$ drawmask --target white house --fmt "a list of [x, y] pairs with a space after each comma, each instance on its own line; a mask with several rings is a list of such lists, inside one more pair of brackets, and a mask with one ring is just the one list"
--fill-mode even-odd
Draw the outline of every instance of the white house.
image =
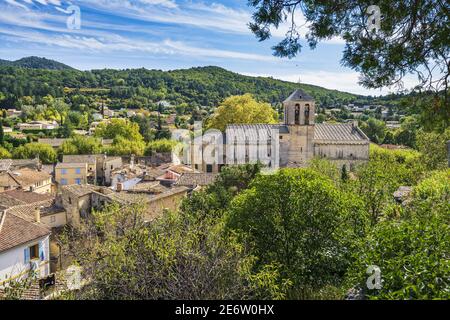
[[43, 223], [41, 223], [39, 211], [34, 212], [25, 212], [11, 208], [0, 212], [0, 288], [8, 284], [9, 281], [20, 279], [29, 275], [30, 269], [35, 271], [37, 278], [44, 278], [50, 274], [50, 252], [49, 239], [51, 232], [49, 228]]
[[96, 121], [102, 121], [103, 119], [103, 115], [100, 113], [93, 113], [92, 116], [93, 120]]

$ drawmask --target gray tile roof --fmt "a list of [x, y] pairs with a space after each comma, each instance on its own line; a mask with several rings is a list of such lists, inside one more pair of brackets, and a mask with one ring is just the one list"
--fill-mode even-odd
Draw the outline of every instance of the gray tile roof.
[[301, 89], [298, 89], [292, 93], [284, 102], [299, 101], [314, 101], [314, 98]]
[[5, 171], [9, 170], [9, 169], [11, 166], [13, 162], [11, 159], [2, 159], [4, 160], [0, 160], [0, 171]]
[[213, 173], [184, 173], [179, 179], [176, 184], [176, 185], [183, 186], [206, 186], [211, 184], [214, 183], [219, 174]]
[[87, 162], [59, 162], [55, 167], [55, 169], [66, 168], [86, 168], [87, 164]]
[[351, 124], [316, 124], [315, 126], [314, 139], [315, 143], [341, 142], [356, 143], [369, 143], [369, 139], [365, 135], [358, 127]]
[[66, 163], [82, 163], [95, 164], [96, 162], [96, 155], [64, 155], [63, 158], [63, 162]]
[[233, 137], [244, 139], [247, 138], [251, 141], [259, 141], [263, 139], [268, 139], [273, 134], [272, 129], [278, 129], [280, 133], [285, 133], [289, 132], [287, 126], [283, 125], [275, 124], [233, 124], [227, 126], [226, 131], [226, 140], [228, 144], [234, 142], [229, 139]]

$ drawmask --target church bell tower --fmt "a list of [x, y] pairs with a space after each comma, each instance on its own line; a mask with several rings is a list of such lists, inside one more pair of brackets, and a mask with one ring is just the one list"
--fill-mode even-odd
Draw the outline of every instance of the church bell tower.
[[283, 103], [284, 107], [284, 124], [289, 128], [289, 141], [288, 162], [289, 166], [298, 167], [304, 166], [308, 160], [312, 159], [314, 154], [313, 145], [314, 134], [315, 114], [315, 102], [313, 98], [302, 90], [297, 88]]

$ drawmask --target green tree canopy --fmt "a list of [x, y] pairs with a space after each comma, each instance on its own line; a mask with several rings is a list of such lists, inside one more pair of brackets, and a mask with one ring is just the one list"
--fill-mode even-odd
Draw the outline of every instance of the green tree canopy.
[[[342, 38], [346, 44], [342, 59], [344, 64], [361, 73], [361, 83], [368, 88], [378, 88], [395, 84], [407, 74], [412, 72], [417, 74], [420, 82], [434, 87], [438, 91], [447, 89], [449, 69], [449, 48], [447, 38], [449, 31], [448, 8], [444, 2], [431, 0], [415, 1], [399, 1], [395, 2], [384, 0], [374, 2], [365, 0], [349, 1], [320, 1], [282, 0], [278, 1], [250, 0], [249, 4], [255, 8], [250, 28], [261, 42], [271, 37], [271, 28], [277, 28], [286, 23], [289, 27], [285, 38], [272, 48], [276, 56], [293, 58], [301, 51], [299, 17], [299, 11], [303, 14], [307, 30], [306, 39], [311, 49], [315, 48], [318, 42], [337, 37]], [[375, 4], [380, 8], [380, 30], [375, 30], [366, 25], [375, 19], [374, 9], [369, 7]], [[437, 76], [433, 70], [441, 71]]]
[[145, 152], [146, 155], [151, 155], [154, 153], [168, 153], [172, 152], [173, 149], [177, 143], [176, 141], [168, 139], [162, 139], [158, 140], [155, 140], [150, 142], [147, 146]]
[[57, 155], [55, 151], [51, 146], [47, 144], [37, 143], [28, 143], [17, 148], [13, 150], [13, 158], [18, 159], [32, 159], [38, 157], [45, 164], [51, 164], [55, 163], [57, 159]]
[[12, 157], [11, 153], [6, 149], [4, 147], [0, 147], [0, 159], [11, 159]]
[[346, 224], [361, 225], [361, 221], [355, 223], [354, 216], [358, 220], [363, 216], [354, 214], [362, 210], [355, 208], [355, 203], [351, 204], [343, 193], [341, 193], [329, 179], [311, 170], [299, 169], [284, 169], [273, 175], [260, 175], [255, 178], [248, 189], [239, 194], [232, 202], [228, 223], [229, 228], [237, 231], [250, 246], [257, 257], [260, 266], [267, 264], [275, 264], [279, 266], [282, 278], [292, 281], [294, 290], [291, 297], [305, 298], [306, 293], [311, 287], [318, 288], [337, 281], [336, 275], [345, 270], [348, 242]]
[[224, 131], [227, 125], [232, 124], [246, 124], [269, 123], [277, 123], [278, 117], [276, 113], [268, 103], [261, 103], [257, 101], [250, 94], [246, 94], [241, 96], [233, 96], [228, 98], [222, 103], [221, 103], [208, 123], [208, 128]]
[[361, 126], [361, 130], [363, 130], [363, 131], [372, 142], [380, 144], [383, 143], [386, 133], [387, 132], [386, 125], [383, 121], [375, 119], [376, 118], [369, 118], [367, 122], [363, 122]]
[[110, 122], [104, 122], [98, 125], [95, 132], [95, 137], [101, 137], [107, 139], [115, 139], [119, 136], [129, 139], [134, 141], [143, 142], [143, 138], [139, 131], [139, 124], [123, 119], [115, 118], [110, 120]]
[[83, 154], [81, 155], [90, 154], [97, 154], [102, 152], [102, 147], [101, 143], [99, 139], [94, 137], [87, 137], [76, 135], [70, 139], [65, 141], [61, 146], [59, 152], [65, 155], [70, 155]]

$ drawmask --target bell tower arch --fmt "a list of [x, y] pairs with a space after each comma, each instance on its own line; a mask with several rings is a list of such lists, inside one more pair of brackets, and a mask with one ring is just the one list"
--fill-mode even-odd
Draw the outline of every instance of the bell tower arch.
[[314, 129], [315, 117], [315, 102], [313, 98], [301, 89], [297, 89], [283, 102], [284, 108], [284, 124], [289, 128], [289, 140], [288, 163], [292, 166], [305, 166], [308, 160], [312, 159], [314, 151], [313, 150]]

